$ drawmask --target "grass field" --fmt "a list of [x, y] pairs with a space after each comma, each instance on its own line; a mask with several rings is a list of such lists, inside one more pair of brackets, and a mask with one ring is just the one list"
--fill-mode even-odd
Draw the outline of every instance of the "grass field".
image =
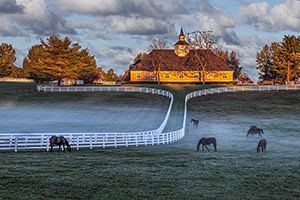
[[[251, 200], [256, 199], [300, 199], [300, 141], [299, 120], [300, 98], [300, 92], [268, 92], [262, 93], [256, 92], [254, 93], [231, 93], [205, 96], [190, 100], [188, 106], [188, 119], [193, 118], [200, 119], [199, 129], [194, 129], [188, 122], [185, 138], [176, 143], [168, 145], [140, 147], [100, 149], [73, 151], [69, 153], [49, 153], [41, 150], [33, 151], [21, 151], [17, 153], [10, 151], [0, 151], [0, 199], [247, 199]], [[268, 140], [267, 153], [261, 154], [256, 154], [255, 150], [258, 140], [257, 138], [246, 139], [246, 132], [251, 125], [256, 125], [264, 129], [264, 138]], [[218, 144], [218, 152], [195, 152], [197, 141], [204, 136], [216, 136]], [[173, 93], [179, 87], [177, 96], [181, 96], [197, 85], [190, 88], [183, 88], [188, 86], [174, 86]]]
[[81, 132], [115, 132], [145, 131], [158, 128], [164, 119], [167, 111], [170, 100], [168, 98], [156, 95], [136, 93], [99, 92], [63, 93], [40, 93], [36, 91], [34, 84], [6, 83], [0, 83], [0, 133], [14, 132], [18, 133], [47, 132], [57, 133], [70, 132], [74, 133]]

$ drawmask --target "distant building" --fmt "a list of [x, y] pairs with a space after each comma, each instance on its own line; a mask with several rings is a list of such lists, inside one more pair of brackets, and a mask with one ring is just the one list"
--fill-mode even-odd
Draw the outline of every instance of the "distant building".
[[[160, 50], [153, 50], [147, 55], [133, 65], [131, 65], [129, 69], [125, 74], [125, 80], [132, 82], [157, 82], [157, 76], [151, 68], [152, 63], [146, 58], [153, 57], [151, 58], [159, 57], [163, 57], [165, 61], [161, 65], [159, 74], [160, 82], [187, 83], [195, 83], [199, 82], [199, 73], [203, 76], [203, 72], [198, 70], [200, 64], [196, 61], [195, 56], [196, 53], [206, 59], [207, 63], [205, 77], [205, 82], [216, 83], [228, 83], [233, 82], [233, 70], [211, 51], [209, 50], [190, 50], [190, 45], [186, 42], [184, 34], [182, 28], [179, 36], [179, 41], [174, 45], [174, 49]], [[198, 76], [191, 76], [191, 74], [197, 74]]]

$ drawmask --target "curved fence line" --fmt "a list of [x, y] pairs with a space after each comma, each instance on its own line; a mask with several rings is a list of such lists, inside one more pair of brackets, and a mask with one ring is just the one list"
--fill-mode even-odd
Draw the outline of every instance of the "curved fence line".
[[16, 151], [19, 149], [38, 149], [47, 148], [49, 151], [49, 142], [48, 138], [53, 135], [63, 135], [69, 140], [72, 147], [78, 150], [83, 147], [92, 149], [92, 148], [97, 147], [106, 148], [104, 147], [133, 146], [163, 144], [171, 143], [179, 140], [184, 137], [185, 133], [187, 110], [187, 102], [192, 98], [205, 95], [212, 94], [232, 92], [263, 91], [283, 91], [300, 90], [299, 84], [294, 86], [281, 85], [277, 86], [246, 86], [224, 87], [214, 88], [195, 91], [190, 93], [185, 96], [185, 103], [183, 125], [181, 129], [166, 133], [161, 133], [165, 127], [169, 117], [173, 102], [173, 94], [167, 91], [149, 88], [125, 87], [74, 87], [70, 88], [64, 87], [63, 88], [57, 87], [37, 86], [39, 91], [48, 92], [78, 92], [92, 91], [139, 92], [162, 95], [170, 98], [171, 100], [165, 119], [158, 129], [141, 132], [119, 133], [43, 133], [21, 134], [0, 134], [0, 149], [13, 149]]
[[183, 123], [183, 128], [185, 128], [186, 124], [187, 103], [191, 98], [197, 97], [210, 94], [214, 94], [232, 92], [252, 92], [257, 91], [255, 92], [270, 91], [295, 91], [300, 90], [300, 85], [295, 85], [291, 86], [287, 85], [267, 85], [265, 86], [241, 86], [223, 87], [215, 88], [200, 90], [192, 92], [186, 95], [185, 100], [185, 107]]
[[157, 129], [139, 132], [125, 132], [117, 133], [113, 132], [107, 133], [0, 133], [0, 149], [13, 149], [17, 152], [18, 149], [36, 149], [47, 148], [49, 151], [49, 137], [56, 135], [62, 135], [69, 140], [71, 147], [78, 149], [84, 147], [94, 148], [95, 147], [100, 147], [104, 148], [107, 147], [128, 146], [132, 145], [136, 146], [143, 145], [166, 144], [176, 141], [183, 137], [182, 135], [182, 131], [176, 131], [168, 133], [162, 133], [167, 123], [173, 104], [173, 94], [167, 91], [153, 88], [135, 87], [59, 87], [37, 86], [37, 90], [41, 92], [134, 92], [154, 94], [165, 96], [170, 98], [170, 103], [165, 117], [161, 125]]

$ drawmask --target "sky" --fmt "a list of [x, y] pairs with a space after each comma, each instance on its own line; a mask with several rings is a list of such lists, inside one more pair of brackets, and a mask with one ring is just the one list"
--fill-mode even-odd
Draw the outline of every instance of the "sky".
[[23, 60], [31, 46], [40, 43], [40, 39], [46, 40], [49, 36], [56, 34], [61, 37], [70, 37], [73, 43], [78, 43], [84, 48], [88, 48], [91, 55], [94, 55], [98, 65], [106, 71], [110, 68], [114, 69], [117, 74], [123, 74], [138, 53], [146, 52], [150, 41], [155, 38], [165, 38], [169, 43], [171, 49], [177, 41], [181, 26], [186, 34], [195, 31], [212, 30], [213, 34], [221, 38], [223, 50], [236, 51], [240, 60], [243, 71], [257, 82], [258, 72], [256, 68], [256, 53], [262, 49], [265, 44], [269, 44], [273, 41], [281, 41], [284, 35], [294, 35], [299, 36], [300, 28], [300, 0], [171, 0], [0, 0], [0, 43], [11, 43], [16, 50], [17, 60], [15, 66], [22, 67]]

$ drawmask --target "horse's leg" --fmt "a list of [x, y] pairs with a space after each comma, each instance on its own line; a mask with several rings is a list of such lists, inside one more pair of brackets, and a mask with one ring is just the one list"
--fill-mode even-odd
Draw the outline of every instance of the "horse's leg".
[[214, 151], [216, 152], [217, 151], [217, 147], [216, 144], [212, 144], [214, 145]]
[[59, 145], [58, 151], [59, 153], [61, 149], [61, 145]]
[[63, 152], [65, 152], [65, 144], [63, 144]]
[[206, 144], [205, 146], [209, 153], [209, 150]]
[[50, 152], [53, 152], [53, 144], [51, 144], [51, 148]]
[[204, 152], [204, 145], [202, 143], [202, 152]]

